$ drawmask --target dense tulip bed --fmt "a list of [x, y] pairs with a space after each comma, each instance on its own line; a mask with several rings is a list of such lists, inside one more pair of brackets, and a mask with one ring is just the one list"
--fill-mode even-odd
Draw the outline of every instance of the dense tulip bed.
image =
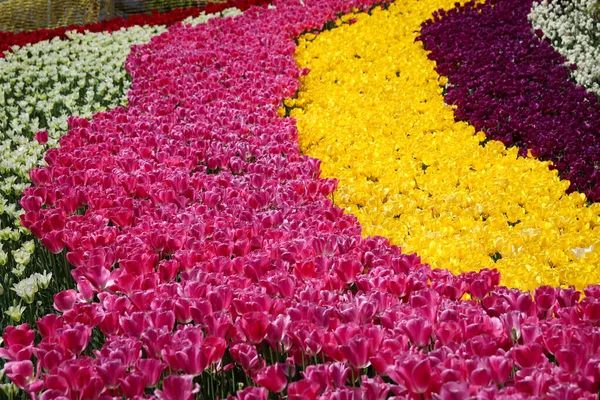
[[[127, 104], [127, 91], [131, 84], [131, 78], [124, 68], [124, 63], [133, 45], [148, 42], [154, 36], [166, 31], [165, 25], [127, 27], [113, 32], [87, 33], [68, 32], [66, 38], [26, 45], [6, 55], [0, 62], [0, 171], [3, 177], [0, 188], [0, 265], [6, 269], [0, 282], [0, 289], [7, 289], [0, 297], [0, 307], [7, 312], [0, 324], [3, 329], [10, 321], [34, 323], [37, 318], [52, 311], [52, 294], [73, 287], [70, 270], [64, 257], [53, 257], [45, 248], [34, 241], [29, 230], [22, 227], [20, 217], [24, 211], [19, 205], [22, 191], [30, 185], [29, 170], [42, 164], [44, 152], [50, 147], [56, 147], [59, 140], [68, 130], [68, 116], [91, 118], [94, 113]], [[197, 17], [184, 19], [183, 23], [194, 25], [205, 22], [211, 18], [237, 15], [242, 12], [235, 7], [213, 13], [200, 12]]]
[[532, 28], [527, 18], [532, 2], [512, 0], [478, 6], [471, 3], [453, 11], [445, 19], [442, 12], [423, 26], [420, 38], [437, 64], [437, 72], [448, 77], [450, 85], [445, 100], [456, 107], [457, 117], [470, 123], [477, 129], [484, 130], [489, 138], [501, 141], [508, 146], [518, 145], [523, 156], [530, 150], [533, 155], [543, 160], [550, 160], [563, 178], [572, 182], [569, 191], [581, 191], [592, 201], [600, 201], [600, 104], [594, 94], [568, 80], [569, 68], [564, 57], [554, 50], [548, 41], [541, 41], [531, 32]]
[[485, 135], [466, 123], [455, 121], [453, 109], [444, 104], [443, 87], [445, 80], [438, 75], [421, 42], [415, 40], [421, 23], [441, 7], [452, 8], [453, 1], [426, 0], [405, 1], [371, 16], [357, 15], [355, 23], [301, 41], [296, 54], [298, 64], [310, 69], [295, 100], [286, 101], [298, 122], [300, 147], [304, 153], [321, 160], [323, 175], [340, 179], [334, 196], [335, 204], [357, 216], [365, 234], [384, 236], [407, 252], [416, 252], [429, 265], [458, 273], [494, 267], [501, 273], [502, 285], [531, 291], [542, 285], [583, 288], [600, 281], [600, 255], [598, 251], [600, 203], [589, 206], [581, 193], [564, 194], [570, 183], [560, 180], [547, 164], [532, 158], [518, 157], [518, 148], [507, 149], [500, 141], [486, 141]]
[[188, 18], [193, 18], [197, 17], [204, 12], [208, 14], [220, 12], [228, 8], [234, 7], [244, 10], [254, 5], [268, 3], [268, 0], [229, 0], [224, 2], [214, 3], [209, 3], [203, 8], [176, 9], [166, 13], [154, 13], [150, 15], [141, 14], [137, 15], [133, 15], [127, 18], [120, 17], [92, 24], [77, 26], [77, 25], [52, 29], [42, 29], [34, 31], [28, 31], [16, 33], [10, 32], [0, 32], [0, 58], [13, 48], [17, 48], [28, 44], [32, 44], [56, 38], [60, 38], [64, 39], [69, 37], [68, 32], [75, 32], [81, 33], [90, 32], [110, 32], [124, 28], [139, 26], [153, 26], [162, 25], [169, 26]]
[[[312, 41], [318, 31], [343, 25], [343, 29], [398, 14], [399, 8], [366, 0], [276, 0], [271, 7], [252, 7], [239, 17], [214, 18], [200, 25], [179, 24], [144, 45], [134, 47], [125, 64], [132, 79], [127, 106], [95, 114], [91, 119], [69, 117], [69, 132], [44, 156], [47, 165], [29, 172], [33, 186], [24, 190], [21, 221], [53, 254], [66, 255], [77, 287], [54, 294], [55, 314], [44, 315], [34, 328], [27, 324], [5, 329], [0, 356], [7, 360], [3, 371], [17, 387], [40, 399], [209, 398], [267, 399], [282, 396], [290, 399], [495, 398], [596, 399], [600, 385], [600, 286], [588, 286], [582, 293], [573, 288], [542, 286], [530, 292], [500, 286], [501, 273], [488, 269], [454, 275], [447, 270], [430, 268], [415, 254], [406, 254], [383, 237], [364, 237], [357, 219], [332, 203], [337, 181], [320, 177], [320, 161], [301, 153], [295, 119], [285, 117], [281, 105], [296, 94], [312, 72], [295, 64], [296, 41], [305, 32]], [[452, 7], [451, 2], [427, 3], [428, 7]]]
[[531, 22], [534, 29], [539, 29], [545, 38], [550, 40], [554, 49], [567, 58], [569, 62], [574, 64], [578, 67], [569, 71], [571, 75], [577, 83], [600, 96], [600, 69], [597, 62], [600, 58], [600, 3], [595, 0], [574, 0], [566, 3], [542, 1], [534, 3], [528, 18]]

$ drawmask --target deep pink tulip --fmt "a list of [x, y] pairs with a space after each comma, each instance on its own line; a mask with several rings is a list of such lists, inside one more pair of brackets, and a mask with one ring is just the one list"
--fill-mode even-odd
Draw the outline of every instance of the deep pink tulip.
[[390, 390], [390, 385], [386, 383], [378, 376], [372, 379], [367, 377], [363, 375], [362, 377], [361, 388], [363, 392], [363, 398], [374, 400], [384, 400], [388, 398], [388, 394]]
[[573, 286], [568, 288], [562, 288], [558, 290], [557, 301], [561, 307], [570, 307], [576, 305], [580, 298], [581, 292], [575, 290]]
[[579, 304], [583, 312], [585, 319], [597, 325], [600, 321], [600, 299], [587, 297]]
[[481, 300], [490, 292], [492, 288], [492, 284], [490, 280], [485, 277], [480, 277], [471, 282], [470, 291], [472, 297], [477, 300]]
[[60, 340], [64, 347], [68, 350], [74, 354], [78, 355], [86, 348], [91, 336], [91, 331], [90, 327], [79, 323], [74, 326], [63, 329], [60, 335]]
[[496, 385], [502, 385], [508, 380], [513, 368], [513, 364], [512, 360], [504, 356], [490, 356], [487, 360], [488, 365], [490, 370], [492, 381], [494, 381]]
[[254, 381], [261, 386], [265, 388], [271, 392], [278, 393], [284, 390], [287, 385], [287, 377], [284, 370], [282, 364], [276, 363], [275, 365], [271, 365], [261, 369], [254, 378]]
[[10, 361], [21, 361], [30, 359], [31, 357], [35, 335], [35, 332], [29, 328], [29, 324], [21, 324], [16, 328], [12, 326], [7, 326], [3, 335], [3, 343], [5, 347], [0, 348], [0, 357]]
[[64, 232], [55, 230], [47, 233], [42, 237], [41, 241], [44, 246], [51, 252], [55, 254], [61, 253], [64, 248], [64, 242], [63, 240], [64, 236]]
[[48, 134], [49, 133], [45, 130], [40, 131], [36, 132], [35, 137], [36, 141], [40, 144], [43, 145], [47, 143], [49, 137]]
[[160, 278], [164, 282], [168, 282], [174, 280], [177, 275], [179, 271], [180, 267], [179, 263], [175, 260], [166, 260], [168, 261], [163, 260], [159, 265], [158, 269]]
[[[91, 302], [93, 299], [95, 290], [91, 284], [88, 280], [82, 279], [84, 280], [79, 280], [77, 284], [77, 288], [79, 293], [78, 295], [78, 299], [85, 302]], [[68, 253], [71, 254], [73, 253]]]
[[548, 392], [549, 387], [554, 383], [553, 380], [547, 370], [540, 370], [533, 368], [525, 368], [527, 369], [520, 370], [515, 373], [514, 380], [515, 381], [514, 386], [519, 392], [533, 396], [538, 396]]
[[162, 373], [166, 366], [163, 362], [157, 359], [150, 358], [146, 359], [139, 359], [136, 364], [136, 369], [144, 376], [147, 387], [154, 387], [158, 382]]
[[429, 359], [425, 359], [417, 363], [413, 368], [411, 374], [412, 379], [411, 384], [414, 392], [419, 393], [425, 393], [429, 387], [430, 383], [431, 373], [431, 367]]
[[433, 327], [429, 321], [422, 317], [415, 317], [410, 319], [402, 325], [404, 331], [413, 345], [420, 346], [425, 346], [430, 343], [431, 337], [433, 331]]
[[127, 399], [132, 399], [136, 396], [142, 395], [147, 384], [147, 379], [145, 375], [141, 373], [137, 372], [133, 372], [120, 379], [120, 388]]
[[37, 196], [25, 196], [21, 199], [20, 204], [25, 211], [30, 212], [38, 211], [40, 210], [43, 203], [43, 199], [41, 197]]
[[53, 305], [55, 309], [59, 311], [64, 312], [68, 311], [72, 309], [77, 297], [77, 294], [75, 290], [69, 289], [71, 290], [65, 290], [58, 293], [54, 295], [54, 303]]
[[543, 312], [547, 312], [553, 308], [556, 300], [557, 290], [554, 288], [547, 286], [541, 286], [535, 290], [534, 295], [536, 305], [539, 311]]
[[14, 384], [19, 388], [24, 389], [34, 382], [35, 379], [34, 374], [34, 368], [33, 363], [29, 360], [22, 361], [13, 361], [5, 363], [4, 369], [5, 373]]
[[234, 361], [242, 367], [246, 373], [256, 370], [261, 367], [261, 360], [259, 357], [255, 347], [245, 343], [242, 343], [231, 346], [229, 350], [232, 357]]
[[460, 400], [470, 398], [471, 390], [470, 392], [469, 385], [465, 382], [446, 382], [442, 387], [439, 394], [436, 394], [433, 396], [435, 400]]
[[370, 364], [369, 358], [371, 354], [369, 354], [370, 343], [370, 339], [356, 336], [349, 340], [348, 345], [341, 346], [341, 350], [344, 355], [348, 361], [354, 368], [361, 369], [368, 367]]
[[317, 383], [305, 379], [296, 382], [290, 383], [288, 387], [287, 393], [290, 400], [315, 400], [316, 398], [317, 390], [319, 386]]
[[144, 331], [140, 338], [147, 353], [149, 357], [160, 359], [161, 358], [162, 350], [169, 346], [171, 342], [171, 335], [159, 329], [149, 328]]
[[268, 317], [264, 313], [260, 312], [251, 312], [244, 314], [240, 320], [240, 325], [247, 339], [252, 343], [259, 343], [263, 341], [266, 336], [267, 330], [270, 323]]
[[192, 321], [190, 306], [190, 302], [186, 299], [178, 299], [174, 306], [175, 317], [179, 323], [184, 324], [188, 323]]
[[44, 338], [51, 337], [55, 336], [57, 331], [64, 326], [64, 321], [61, 317], [56, 314], [49, 314], [37, 320], [36, 325], [40, 334]]
[[125, 372], [127, 369], [127, 365], [124, 365], [121, 360], [106, 360], [105, 362], [101, 361], [100, 365], [97, 366], [97, 370], [98, 374], [102, 379], [106, 388], [113, 389], [119, 386], [121, 380], [124, 376]]
[[120, 321], [119, 314], [115, 312], [108, 312], [104, 314], [103, 318], [98, 327], [104, 335], [111, 335], [115, 334], [119, 331], [120, 327]]
[[361, 273], [364, 267], [358, 260], [352, 259], [343, 259], [333, 268], [343, 282], [346, 284], [351, 284], [359, 273]]
[[268, 400], [268, 394], [267, 389], [262, 387], [260, 388], [258, 387], [251, 386], [237, 392], [236, 396], [237, 400]]
[[335, 388], [335, 384], [333, 384], [333, 378], [331, 377], [330, 370], [326, 364], [320, 364], [316, 365], [308, 365], [303, 373], [305, 379], [314, 383], [318, 385], [316, 392], [317, 395], [321, 395], [329, 389]]
[[541, 345], [536, 343], [531, 343], [533, 344], [515, 346], [511, 351], [512, 357], [516, 364], [521, 368], [525, 368], [534, 367], [541, 363], [544, 358], [543, 353], [543, 349]]
[[199, 388], [197, 384], [193, 385], [193, 376], [189, 375], [169, 375], [163, 381], [163, 385], [162, 390], [155, 390], [155, 396], [161, 400], [191, 400], [194, 398], [194, 394], [198, 392]]
[[588, 356], [585, 345], [573, 343], [568, 346], [566, 346], [562, 349], [556, 352], [555, 356], [557, 361], [560, 368], [571, 374], [575, 374], [580, 372], [588, 358]]

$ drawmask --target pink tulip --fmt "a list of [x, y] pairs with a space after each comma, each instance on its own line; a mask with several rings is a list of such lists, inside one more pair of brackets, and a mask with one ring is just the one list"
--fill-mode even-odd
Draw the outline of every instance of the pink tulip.
[[284, 390], [287, 385], [287, 378], [283, 366], [279, 362], [274, 365], [268, 366], [260, 370], [254, 378], [254, 381], [261, 386], [265, 388], [271, 392], [278, 393]]
[[261, 360], [259, 357], [255, 347], [244, 343], [241, 343], [236, 345], [231, 346], [229, 350], [232, 357], [234, 361], [242, 367], [246, 373], [257, 370], [261, 367]]
[[54, 295], [54, 308], [59, 311], [64, 312], [72, 309], [74, 304], [76, 300], [76, 291], [71, 289], [72, 290], [65, 290]]
[[369, 355], [370, 340], [365, 338], [359, 337], [353, 337], [348, 343], [348, 344], [341, 347], [342, 352], [350, 364], [354, 367], [358, 369], [362, 369], [368, 367], [370, 364], [369, 358], [370, 354]]
[[289, 384], [287, 392], [289, 400], [312, 400], [316, 399], [318, 384], [307, 380], [301, 380]]
[[417, 346], [425, 346], [429, 344], [431, 339], [431, 335], [433, 331], [431, 323], [425, 319], [421, 317], [415, 317], [417, 318], [412, 318], [403, 324], [402, 328], [408, 337], [411, 343]]
[[[55, 314], [49, 314], [37, 320], [36, 325], [40, 334], [44, 338], [51, 337], [55, 336], [58, 330], [64, 326], [64, 320], [59, 316]], [[7, 326], [7, 330], [9, 329]]]
[[82, 324], [76, 324], [75, 326], [66, 328], [62, 330], [61, 334], [60, 339], [65, 348], [71, 352], [77, 355], [79, 354], [86, 348], [91, 336], [91, 330], [89, 327]]
[[124, 378], [120, 379], [120, 387], [122, 391], [126, 398], [131, 399], [136, 396], [140, 396], [143, 394], [144, 390], [147, 385], [147, 379], [145, 375], [140, 373], [135, 372], [128, 375]]
[[50, 251], [55, 254], [61, 253], [64, 248], [64, 235], [62, 231], [56, 231], [56, 230], [48, 233], [43, 236], [41, 240], [42, 244]]
[[97, 372], [104, 382], [104, 385], [108, 388], [113, 389], [118, 387], [120, 382], [124, 375], [128, 365], [124, 365], [120, 360], [108, 360], [104, 362], [97, 366]]
[[441, 390], [439, 395], [435, 393], [434, 398], [436, 400], [458, 400], [465, 399], [469, 398], [471, 393], [469, 387], [469, 385], [465, 382], [448, 382], [442, 386]]
[[268, 317], [264, 314], [260, 312], [251, 312], [242, 316], [240, 320], [240, 324], [243, 331], [247, 339], [252, 343], [259, 343], [265, 338], [269, 325], [269, 321]]
[[165, 368], [165, 364], [159, 360], [150, 358], [151, 359], [139, 359], [136, 364], [136, 368], [144, 377], [147, 387], [154, 387], [158, 382], [162, 373]]
[[29, 328], [29, 324], [21, 324], [16, 328], [12, 326], [7, 326], [3, 335], [3, 343], [5, 347], [0, 348], [0, 357], [10, 361], [22, 361], [30, 359], [32, 354], [33, 344], [35, 336], [35, 332]]
[[32, 362], [28, 360], [22, 361], [15, 361], [7, 362], [4, 367], [4, 371], [11, 381], [19, 388], [24, 389], [28, 387], [35, 380], [34, 373], [34, 367]]
[[363, 397], [372, 400], [383, 400], [387, 399], [390, 388], [388, 384], [384, 382], [381, 378], [377, 376], [372, 379], [362, 375], [361, 389], [363, 390]]
[[237, 400], [268, 400], [268, 394], [267, 389], [250, 386], [236, 393]]
[[155, 396], [161, 400], [190, 400], [194, 398], [194, 394], [198, 392], [199, 390], [198, 384], [193, 385], [193, 376], [187, 375], [171, 375], [164, 378], [162, 390], [155, 390]]
[[521, 368], [527, 368], [536, 366], [542, 362], [543, 358], [542, 354], [543, 350], [542, 346], [536, 343], [531, 344], [516, 346], [511, 350], [513, 359], [517, 365]]
[[48, 132], [44, 130], [36, 132], [35, 137], [36, 141], [40, 144], [43, 145], [47, 143], [48, 139]]
[[556, 300], [556, 295], [557, 293], [556, 289], [548, 286], [541, 286], [535, 290], [534, 295], [535, 300], [538, 310], [545, 313], [553, 308]]
[[488, 363], [491, 374], [492, 379], [496, 385], [502, 385], [508, 380], [513, 367], [512, 360], [506, 357], [502, 356], [490, 356], [488, 359]]

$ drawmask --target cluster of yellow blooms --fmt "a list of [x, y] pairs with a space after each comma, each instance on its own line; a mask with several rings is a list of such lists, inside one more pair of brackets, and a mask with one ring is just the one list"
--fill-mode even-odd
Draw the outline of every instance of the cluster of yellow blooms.
[[505, 286], [531, 290], [541, 285], [565, 286], [574, 285], [579, 289], [593, 283], [600, 283], [600, 204], [587, 205], [586, 197], [580, 193], [565, 194], [569, 182], [560, 180], [544, 161], [519, 157], [515, 148], [506, 149], [501, 142], [484, 142], [485, 135], [466, 123], [455, 122], [452, 108], [444, 104], [442, 92], [447, 79], [437, 74], [421, 43], [414, 41], [422, 22], [439, 8], [451, 8], [455, 0], [408, 0], [390, 5], [388, 10], [375, 9], [372, 13], [346, 16], [357, 20], [352, 24], [340, 24], [339, 28], [302, 38], [296, 52], [297, 63], [312, 70], [304, 79], [298, 98], [286, 100], [286, 105], [293, 108], [290, 115], [298, 120], [300, 146], [304, 153], [322, 160], [323, 176], [339, 178], [339, 188], [334, 194], [334, 203], [357, 216], [362, 225], [364, 234], [385, 236], [408, 252], [416, 252], [433, 267], [448, 269], [455, 273], [491, 268], [498, 268]]

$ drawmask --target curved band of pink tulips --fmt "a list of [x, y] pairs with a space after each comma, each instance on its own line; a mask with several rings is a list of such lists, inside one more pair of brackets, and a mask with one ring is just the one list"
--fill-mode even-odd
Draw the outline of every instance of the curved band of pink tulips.
[[[41, 399], [189, 399], [197, 395], [207, 398], [267, 399], [268, 391], [286, 394], [289, 399], [392, 398], [526, 398], [543, 394], [559, 399], [596, 398], [600, 380], [600, 286], [588, 287], [584, 300], [576, 290], [541, 287], [532, 295], [498, 286], [498, 273], [487, 270], [455, 276], [420, 263], [418, 256], [404, 254], [384, 238], [361, 238], [360, 224], [328, 200], [336, 182], [319, 178], [319, 161], [299, 154], [295, 121], [277, 116], [277, 108], [297, 91], [301, 74], [294, 61], [294, 38], [356, 8], [367, 10], [374, 4], [368, 0], [280, 0], [273, 9], [252, 8], [241, 17], [213, 20], [196, 28], [177, 26], [131, 53], [126, 66], [134, 79], [128, 107], [98, 114], [90, 121], [74, 118], [60, 148], [47, 151], [48, 166], [31, 172], [34, 185], [23, 198], [23, 223], [54, 252], [66, 251], [79, 289], [56, 294], [55, 306], [63, 315], [47, 315], [37, 322], [42, 341], [34, 344], [34, 335], [27, 325], [6, 329], [1, 356], [9, 360], [4, 370], [14, 383]], [[104, 344], [93, 352], [91, 342]], [[473, 300], [460, 300], [468, 292]]]

